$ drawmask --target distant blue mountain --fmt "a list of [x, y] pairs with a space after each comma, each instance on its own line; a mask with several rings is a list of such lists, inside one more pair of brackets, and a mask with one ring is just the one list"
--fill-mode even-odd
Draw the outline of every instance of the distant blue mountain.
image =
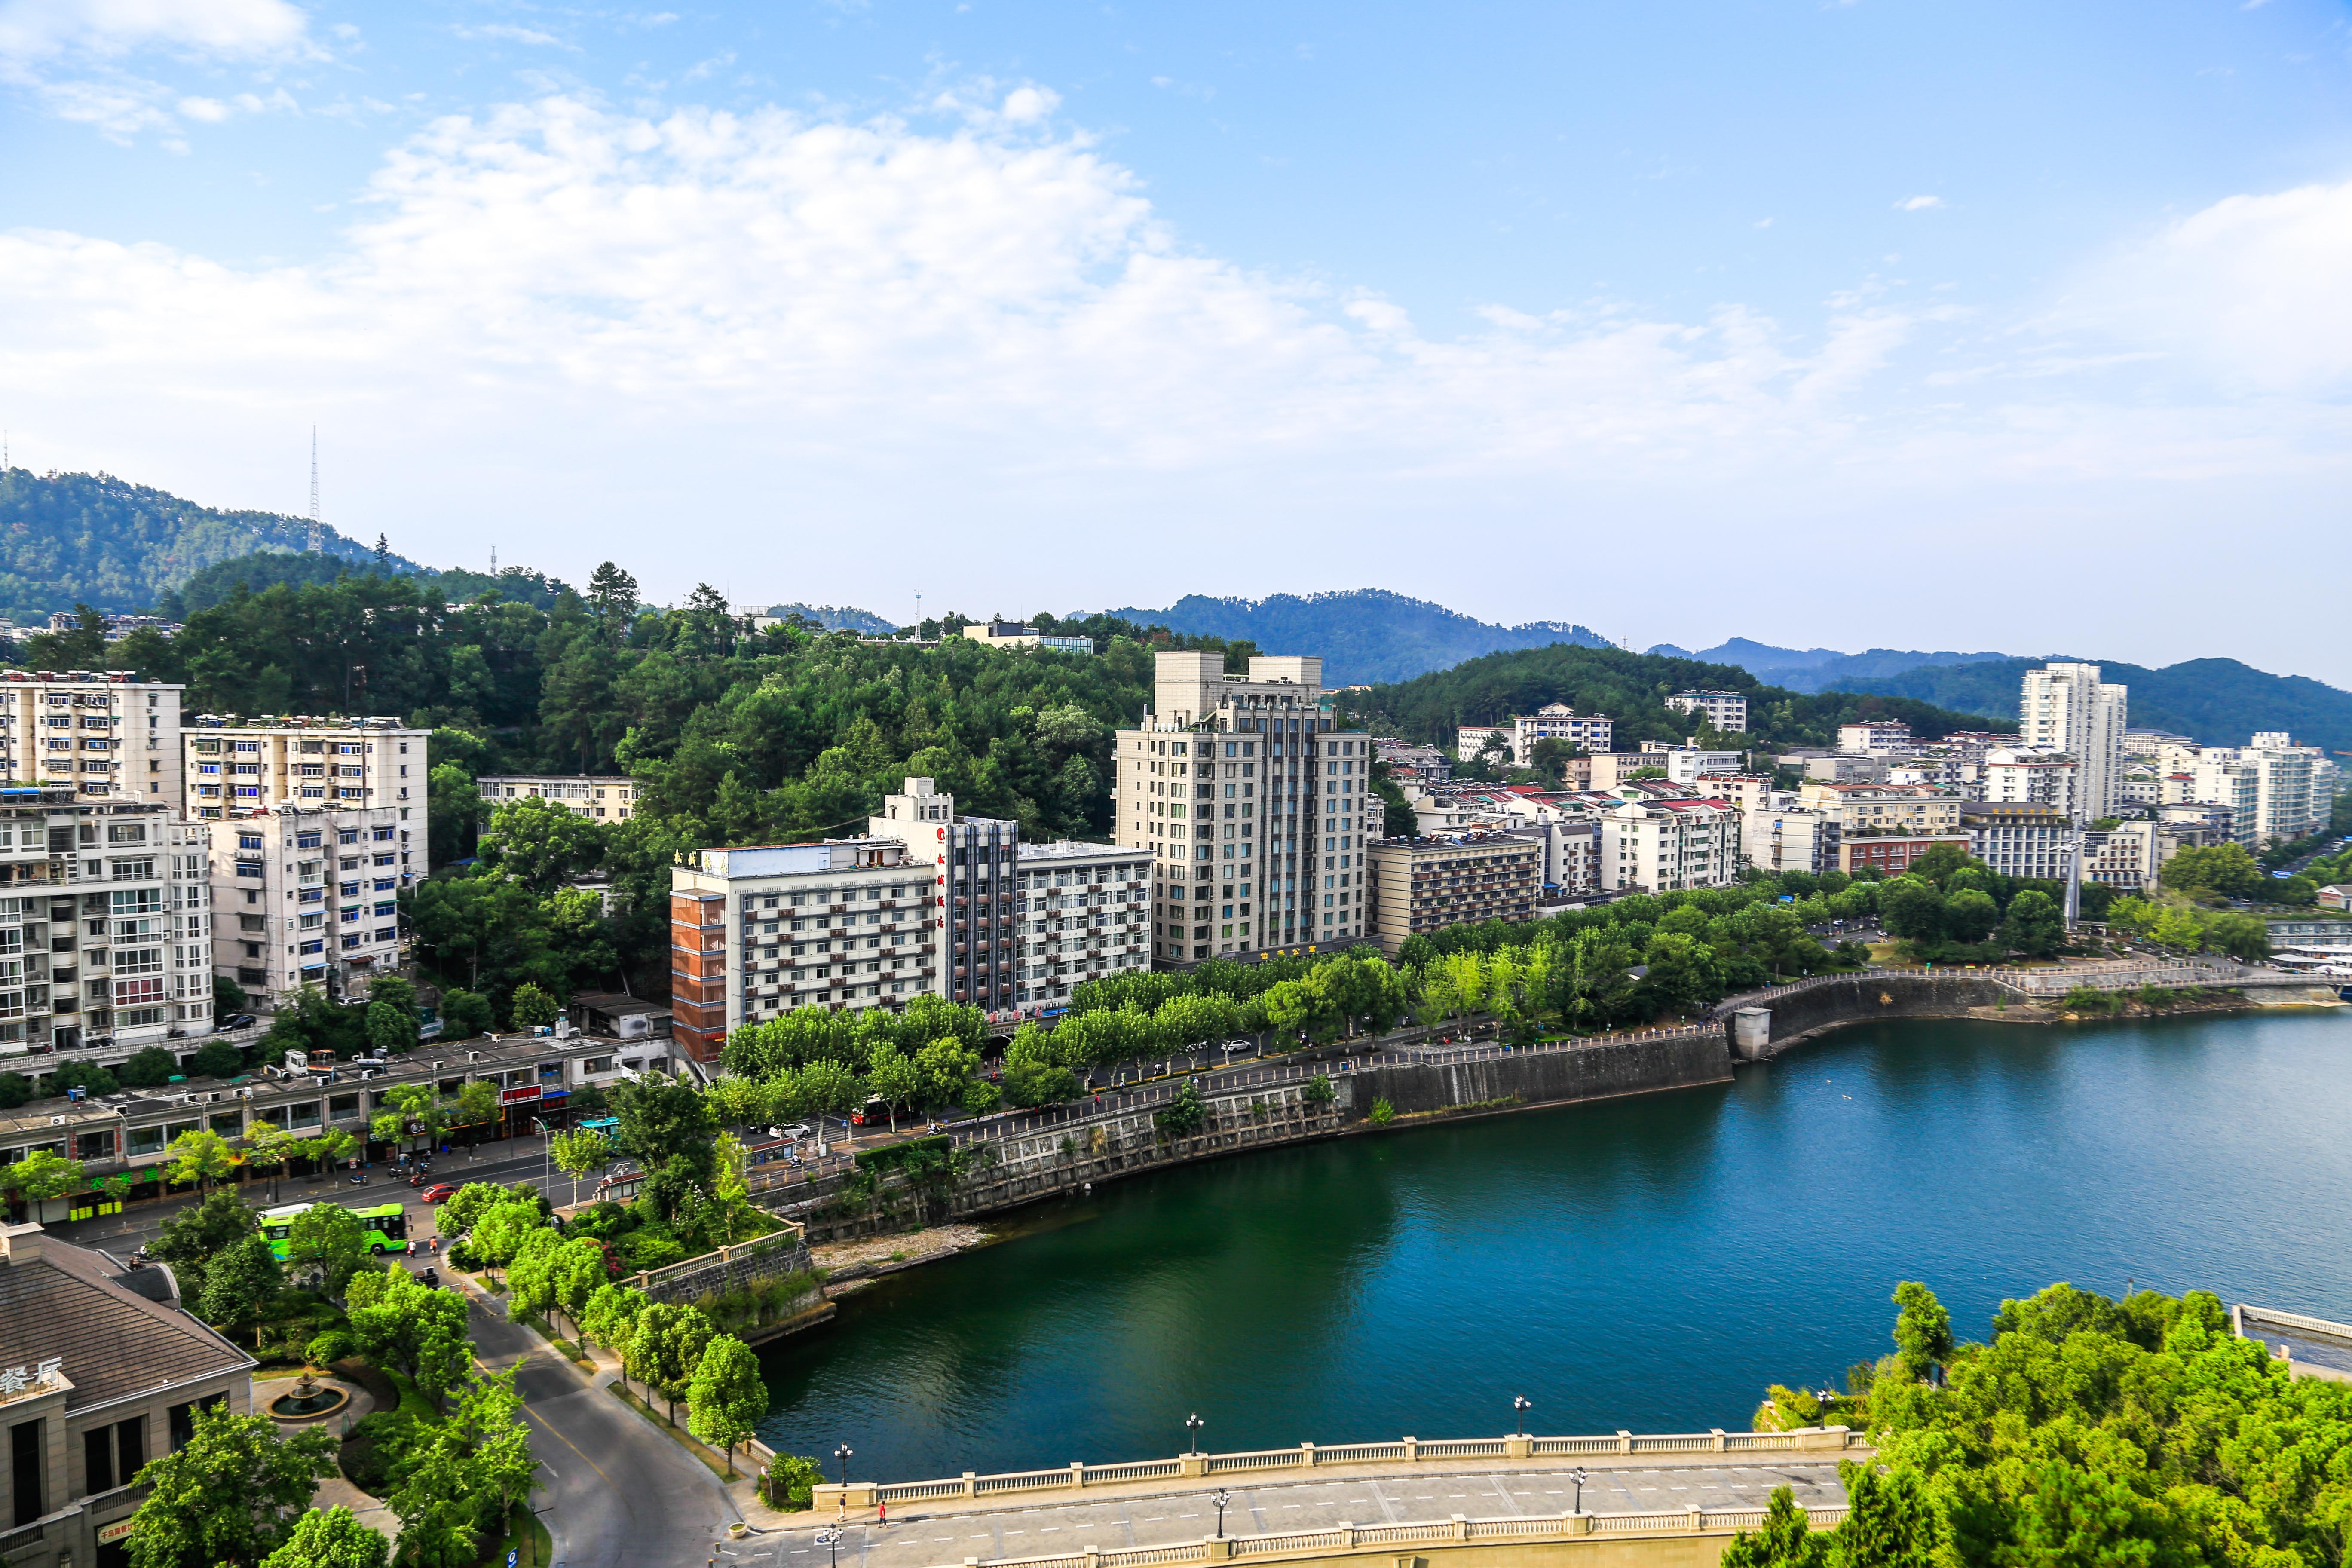
[[1189, 595], [1165, 609], [1121, 608], [1107, 613], [1145, 625], [1165, 626], [1172, 631], [1254, 642], [1265, 654], [1320, 654], [1327, 685], [1338, 686], [1402, 680], [1489, 653], [1560, 644], [1599, 647], [1614, 646], [1582, 625], [1556, 620], [1506, 626], [1482, 622], [1438, 605], [1383, 590], [1366, 589], [1301, 595], [1277, 595], [1260, 600]]
[[1648, 648], [1650, 653], [1738, 666], [1774, 684], [1806, 692], [1823, 690], [1838, 681], [1883, 679], [1916, 669], [1999, 662], [2020, 657], [2003, 653], [1922, 652], [1874, 648], [1856, 655], [1821, 647], [1801, 650], [1762, 644], [1736, 637], [1710, 649], [1695, 652], [1667, 643]]

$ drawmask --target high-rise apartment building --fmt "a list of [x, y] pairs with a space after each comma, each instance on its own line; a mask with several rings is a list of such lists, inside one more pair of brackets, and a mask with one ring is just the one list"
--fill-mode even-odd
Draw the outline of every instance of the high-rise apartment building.
[[796, 1007], [826, 1006], [840, 1010], [898, 1005], [939, 988], [938, 913], [931, 867], [908, 858], [902, 839], [867, 837], [803, 845], [736, 847], [699, 851], [695, 865], [672, 867], [671, 905], [673, 1033], [688, 1054], [703, 1062], [715, 1061], [732, 1030]]
[[1371, 740], [1366, 731], [1340, 730], [1321, 683], [1321, 660], [1311, 657], [1253, 657], [1246, 675], [1226, 675], [1219, 653], [1160, 653], [1152, 706], [1138, 727], [1118, 731], [1113, 793], [1118, 843], [1150, 851], [1155, 862], [1154, 955], [1162, 962], [1191, 963], [1216, 957], [1241, 957], [1365, 940], [1366, 843], [1379, 833], [1381, 800], [1370, 789]]
[[2318, 748], [2296, 746], [2286, 732], [2258, 732], [2239, 754], [2241, 763], [2252, 769], [2255, 776], [2256, 846], [2266, 846], [2275, 839], [2284, 843], [2303, 837], [2326, 825], [2332, 803], [2313, 788], [2314, 765], [2323, 754]]
[[1408, 938], [1455, 925], [1495, 920], [1523, 921], [1530, 919], [1542, 889], [1544, 847], [1538, 833], [1506, 830], [1379, 839], [1368, 850], [1374, 870], [1367, 919], [1382, 952], [1393, 960]]
[[194, 716], [179, 740], [185, 760], [184, 815], [192, 820], [212, 820], [235, 812], [290, 805], [311, 808], [387, 806], [425, 842], [430, 731], [387, 717], [358, 718], [288, 717], [251, 720], [206, 714]]
[[2007, 747], [1990, 750], [1981, 766], [1978, 795], [1982, 800], [1994, 803], [2030, 804], [2072, 816], [2075, 816], [2081, 779], [2080, 764], [2074, 757], [2032, 747]]
[[931, 777], [908, 777], [901, 793], [885, 797], [881, 813], [868, 819], [868, 837], [903, 841], [908, 860], [929, 868], [940, 905], [933, 921], [940, 946], [940, 991], [950, 1000], [998, 1013], [1013, 1007], [1020, 901], [1016, 896], [1013, 869], [1021, 843], [1017, 820], [956, 816], [953, 795], [938, 790]]
[[88, 795], [140, 797], [178, 807], [183, 797], [179, 736], [183, 686], [138, 680], [131, 670], [42, 672], [10, 668], [0, 674], [0, 778], [29, 784], [68, 787]]
[[2127, 689], [2121, 684], [2104, 682], [2097, 665], [2054, 662], [2023, 673], [2019, 740], [2023, 746], [2068, 754], [2075, 760], [2077, 770], [2073, 814], [2078, 822], [2113, 816], [2118, 789], [2125, 772], [2125, 739], [2127, 729]]
[[93, 796], [59, 785], [0, 788], [0, 1058], [32, 1051], [75, 1052], [79, 1059], [111, 1063], [146, 1047], [212, 1034], [212, 917], [205, 828], [175, 821], [164, 802]]
[[1015, 1013], [1023, 1016], [1051, 1015], [1065, 1007], [1072, 988], [1088, 980], [1150, 967], [1154, 859], [1148, 851], [1120, 846], [1067, 840], [1019, 845], [1016, 898], [1019, 936], [1013, 973]]
[[214, 915], [212, 953], [215, 971], [276, 1005], [288, 1001], [304, 985], [319, 985], [338, 997], [356, 997], [374, 975], [395, 971], [404, 954], [397, 908], [398, 895], [424, 874], [426, 850], [420, 826], [403, 821], [397, 805], [281, 804], [258, 810], [229, 808], [229, 815], [200, 825], [209, 834]]

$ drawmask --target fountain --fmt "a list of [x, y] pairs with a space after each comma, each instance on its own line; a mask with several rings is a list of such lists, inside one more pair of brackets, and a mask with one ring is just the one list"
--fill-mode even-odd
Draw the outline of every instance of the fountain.
[[292, 1391], [271, 1400], [269, 1406], [270, 1413], [278, 1419], [310, 1420], [333, 1413], [348, 1403], [349, 1395], [343, 1389], [318, 1384], [312, 1369], [306, 1367], [298, 1379]]

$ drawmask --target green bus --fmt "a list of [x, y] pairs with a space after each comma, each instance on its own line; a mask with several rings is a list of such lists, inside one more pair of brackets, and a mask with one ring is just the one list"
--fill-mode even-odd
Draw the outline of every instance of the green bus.
[[[407, 1220], [404, 1205], [398, 1201], [350, 1210], [362, 1221], [370, 1254], [409, 1251]], [[282, 1261], [288, 1257], [288, 1238], [293, 1219], [314, 1207], [330, 1205], [314, 1203], [296, 1203], [261, 1211], [259, 1217], [261, 1230], [276, 1257]]]

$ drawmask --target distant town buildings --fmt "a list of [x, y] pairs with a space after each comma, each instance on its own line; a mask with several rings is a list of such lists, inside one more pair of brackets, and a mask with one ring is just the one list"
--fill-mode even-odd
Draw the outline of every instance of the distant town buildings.
[[199, 820], [219, 818], [231, 810], [274, 808], [281, 805], [394, 807], [420, 835], [426, 825], [429, 730], [411, 727], [394, 718], [266, 717], [255, 719], [205, 714], [196, 716], [174, 741], [184, 758], [185, 816]]
[[2023, 673], [2019, 744], [2047, 753], [2063, 753], [2077, 763], [2072, 812], [2078, 821], [2096, 820], [2112, 815], [2125, 772], [2124, 754], [2128, 707], [2126, 687], [2103, 681], [2099, 666], [2090, 664], [2054, 662]]
[[7, 670], [0, 673], [0, 774], [12, 782], [72, 789], [89, 795], [133, 795], [162, 801], [176, 809], [182, 799], [182, 763], [179, 742], [183, 685], [141, 681], [128, 670]]
[[1488, 920], [1524, 921], [1529, 919], [1541, 891], [1542, 849], [1535, 834], [1510, 831], [1472, 832], [1461, 834], [1381, 839], [1370, 848], [1372, 871], [1369, 922], [1382, 952], [1393, 959], [1408, 938], [1450, 926]]
[[993, 620], [964, 626], [961, 633], [966, 639], [1001, 649], [1030, 647], [1069, 653], [1093, 654], [1094, 647], [1091, 637], [1046, 635], [1034, 627], [1018, 623]]

